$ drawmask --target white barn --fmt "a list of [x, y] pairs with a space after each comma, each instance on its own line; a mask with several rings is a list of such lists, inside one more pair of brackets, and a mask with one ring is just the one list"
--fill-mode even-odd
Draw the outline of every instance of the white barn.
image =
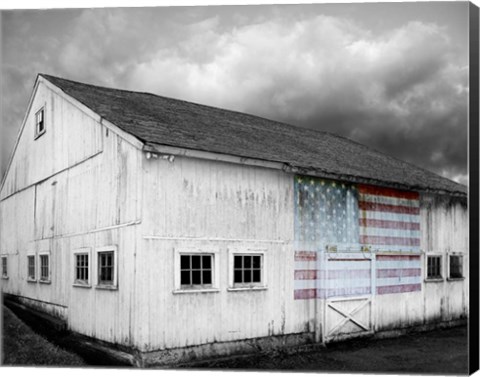
[[98, 87], [41, 74], [37, 78], [17, 142], [0, 190], [0, 246], [3, 296], [66, 321], [69, 330], [130, 350], [139, 366], [177, 362], [218, 355], [250, 352], [262, 348], [332, 341], [354, 336], [395, 334], [404, 330], [453, 325], [465, 321], [468, 315], [468, 224], [467, 187], [332, 134], [302, 129], [249, 115], [148, 94]]

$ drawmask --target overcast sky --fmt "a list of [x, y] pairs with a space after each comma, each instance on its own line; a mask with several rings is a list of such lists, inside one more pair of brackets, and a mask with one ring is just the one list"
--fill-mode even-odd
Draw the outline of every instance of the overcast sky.
[[278, 6], [165, 7], [151, 8], [21, 11], [2, 11], [2, 81], [1, 175], [3, 175], [14, 145], [37, 73], [41, 72], [93, 84], [153, 93], [249, 113], [299, 126], [328, 131], [344, 136], [462, 183], [467, 184], [468, 56], [468, 2], [444, 3], [329, 4]]

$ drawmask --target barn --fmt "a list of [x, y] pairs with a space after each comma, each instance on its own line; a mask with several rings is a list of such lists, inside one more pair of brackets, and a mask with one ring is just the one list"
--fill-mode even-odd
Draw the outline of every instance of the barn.
[[64, 321], [70, 330], [131, 352], [138, 367], [312, 343], [325, 343], [356, 336], [391, 336], [406, 331], [459, 324], [468, 318], [468, 228], [467, 187], [334, 134], [303, 129], [250, 115], [144, 93], [100, 87], [41, 74], [36, 79], [23, 124], [1, 186], [0, 215], [2, 290], [5, 298]]

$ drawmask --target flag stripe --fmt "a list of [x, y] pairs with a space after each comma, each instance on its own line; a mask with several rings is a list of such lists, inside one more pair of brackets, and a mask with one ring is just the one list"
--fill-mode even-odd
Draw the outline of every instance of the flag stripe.
[[410, 207], [398, 205], [385, 204], [360, 201], [358, 204], [361, 211], [376, 211], [393, 213], [410, 214], [419, 215], [420, 212], [418, 207]]
[[362, 193], [376, 195], [387, 196], [391, 197], [418, 200], [420, 195], [416, 192], [399, 190], [381, 187], [374, 186], [370, 185], [360, 184], [359, 183], [358, 188]]
[[421, 276], [421, 268], [393, 268], [389, 269], [383, 268], [381, 269], [377, 269], [376, 273], [376, 277], [379, 278], [404, 277], [411, 276]]
[[410, 230], [388, 229], [383, 228], [365, 227], [360, 227], [360, 236], [372, 236], [389, 237], [389, 236], [393, 237], [408, 238], [417, 238], [419, 239], [421, 235], [419, 231]]
[[392, 246], [390, 245], [412, 246], [420, 246], [420, 239], [416, 238], [393, 237], [371, 236], [366, 236], [362, 235], [360, 238], [360, 242], [364, 244], [379, 245], [387, 245]]
[[383, 195], [374, 195], [362, 193], [362, 201], [366, 202], [386, 204], [393, 205], [399, 205], [409, 207], [419, 207], [419, 200], [405, 199], [396, 197], [392, 197]]
[[409, 260], [413, 260], [420, 261], [420, 256], [418, 255], [377, 255], [376, 258], [377, 261], [390, 261]]
[[395, 286], [378, 286], [376, 290], [378, 295], [379, 294], [384, 294], [401, 293], [417, 291], [421, 291], [421, 283], [416, 284], [399, 285]]
[[393, 213], [373, 211], [366, 211], [361, 214], [360, 219], [370, 219], [377, 220], [396, 221], [403, 222], [420, 223], [420, 215], [407, 214]]
[[420, 224], [417, 222], [394, 221], [388, 220], [381, 220], [365, 218], [359, 218], [359, 225], [363, 227], [382, 228], [394, 229], [403, 230], [420, 230]]
[[295, 251], [295, 261], [316, 261], [317, 259], [317, 254], [316, 252], [300, 251]]

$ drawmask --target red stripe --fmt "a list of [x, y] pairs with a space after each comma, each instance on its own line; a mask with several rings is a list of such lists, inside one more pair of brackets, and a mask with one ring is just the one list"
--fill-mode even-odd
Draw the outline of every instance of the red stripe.
[[360, 184], [358, 186], [359, 193], [369, 194], [373, 195], [386, 196], [398, 198], [410, 199], [417, 200], [419, 199], [419, 193], [416, 192], [399, 190], [374, 186], [370, 185]]
[[407, 268], [403, 269], [399, 268], [400, 269], [378, 269], [376, 273], [377, 278], [385, 278], [398, 277], [402, 277], [421, 276], [421, 269], [419, 268]]
[[295, 254], [295, 261], [316, 261], [317, 259], [317, 253], [315, 252], [300, 251], [296, 251]]
[[417, 255], [377, 255], [376, 258], [377, 261], [389, 261], [408, 260], [419, 260], [421, 256]]
[[420, 223], [408, 222], [397, 221], [381, 220], [361, 218], [359, 220], [359, 225], [364, 227], [379, 228], [384, 228], [402, 230], [420, 230]]
[[377, 287], [377, 294], [383, 294], [400, 293], [417, 291], [421, 291], [421, 284], [405, 284], [405, 285], [383, 286]]
[[360, 243], [364, 244], [377, 245], [386, 245], [407, 246], [420, 246], [420, 239], [416, 238], [394, 237], [375, 236], [371, 236], [361, 235], [360, 238]]
[[314, 288], [310, 289], [304, 289], [294, 290], [294, 299], [311, 299], [316, 298], [316, 289]]
[[408, 214], [418, 215], [420, 213], [420, 209], [417, 207], [412, 207], [397, 205], [378, 203], [366, 202], [359, 200], [358, 204], [360, 210], [370, 211], [385, 212], [393, 213]]
[[329, 258], [328, 261], [348, 261], [346, 262], [353, 261], [362, 261], [369, 262], [370, 260], [371, 259], [361, 258]]
[[317, 270], [295, 270], [294, 275], [294, 280], [316, 280], [317, 278]]

